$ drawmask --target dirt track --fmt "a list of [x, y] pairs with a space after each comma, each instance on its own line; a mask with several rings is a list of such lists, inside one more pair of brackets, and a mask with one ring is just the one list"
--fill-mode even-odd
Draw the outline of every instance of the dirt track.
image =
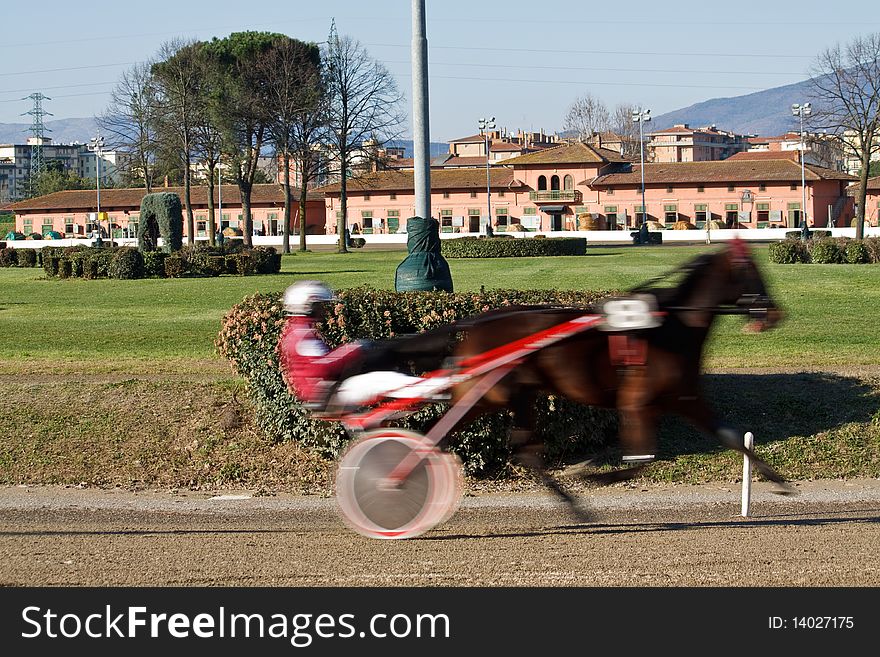
[[880, 480], [799, 482], [800, 496], [785, 499], [768, 494], [765, 484], [755, 484], [751, 518], [740, 518], [738, 485], [632, 488], [614, 487], [596, 492], [591, 499], [597, 522], [580, 525], [543, 492], [468, 496], [450, 521], [419, 538], [403, 541], [380, 541], [363, 538], [347, 529], [336, 514], [334, 500], [311, 497], [248, 497], [235, 490], [217, 500], [206, 494], [139, 493], [43, 487], [9, 487], [0, 489], [0, 585], [482, 586], [880, 586]]

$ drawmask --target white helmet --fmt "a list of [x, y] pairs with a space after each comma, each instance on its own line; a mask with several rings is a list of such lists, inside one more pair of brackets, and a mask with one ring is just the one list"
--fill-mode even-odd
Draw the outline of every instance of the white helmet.
[[285, 312], [291, 315], [310, 316], [313, 312], [313, 304], [336, 300], [331, 290], [321, 282], [306, 280], [295, 283], [288, 287], [283, 296], [283, 305]]

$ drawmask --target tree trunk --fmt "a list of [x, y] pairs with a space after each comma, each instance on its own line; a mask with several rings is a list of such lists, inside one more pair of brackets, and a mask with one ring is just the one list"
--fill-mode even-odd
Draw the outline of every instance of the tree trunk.
[[190, 159], [185, 157], [184, 184], [184, 201], [186, 213], [187, 244], [191, 245], [194, 244], [194, 220], [191, 199], [191, 182]]
[[286, 148], [283, 155], [283, 164], [284, 168], [283, 177], [284, 202], [283, 221], [283, 237], [282, 250], [283, 254], [290, 254], [290, 231], [292, 204], [292, 199], [290, 181], [290, 155]]
[[252, 233], [253, 235], [253, 220], [251, 210], [251, 198], [252, 184], [246, 181], [239, 175], [238, 178], [238, 184], [240, 192], [242, 207], [242, 214], [244, 225], [242, 228], [244, 246], [251, 248], [253, 245]]
[[338, 245], [337, 253], [348, 253], [346, 238], [347, 226], [347, 177], [346, 173], [347, 163], [347, 154], [341, 152], [340, 157], [341, 178], [340, 215], [337, 221]]
[[[864, 239], [864, 225], [867, 197], [867, 183], [870, 172], [870, 148], [863, 148], [861, 163], [861, 170], [859, 174], [859, 185], [857, 191], [856, 202], [857, 206], [856, 217], [856, 225], [855, 238], [858, 240]], [[870, 134], [871, 140], [873, 140], [873, 134]]]
[[216, 220], [214, 198], [214, 191], [215, 187], [214, 180], [214, 173], [216, 166], [210, 157], [208, 160], [209, 164], [207, 191], [208, 217], [207, 229], [209, 244], [214, 247], [216, 241]]
[[307, 252], [306, 230], [307, 232], [306, 216], [307, 196], [308, 184], [310, 177], [311, 160], [308, 156], [304, 156], [301, 160], [301, 183], [299, 203], [299, 252]]

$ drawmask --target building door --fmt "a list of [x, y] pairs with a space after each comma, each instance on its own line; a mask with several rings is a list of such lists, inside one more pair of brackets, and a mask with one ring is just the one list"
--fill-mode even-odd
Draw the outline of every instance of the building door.
[[476, 215], [470, 215], [468, 218], [469, 222], [468, 227], [468, 232], [473, 233], [480, 233], [480, 216]]
[[551, 231], [563, 231], [562, 215], [558, 213], [551, 214], [551, 221], [550, 223]]

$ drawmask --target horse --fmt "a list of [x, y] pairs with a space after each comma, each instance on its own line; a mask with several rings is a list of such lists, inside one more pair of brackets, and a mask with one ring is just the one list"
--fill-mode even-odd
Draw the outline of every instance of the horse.
[[[617, 410], [620, 418], [619, 440], [625, 469], [585, 476], [587, 480], [600, 485], [635, 477], [655, 458], [657, 425], [662, 414], [674, 413], [690, 421], [698, 429], [718, 439], [723, 446], [749, 456], [760, 475], [775, 483], [779, 494], [794, 492], [780, 475], [742, 443], [743, 433], [720, 420], [700, 390], [701, 359], [714, 321], [719, 314], [743, 314], [751, 316], [744, 330], [761, 332], [774, 326], [783, 318], [783, 311], [774, 303], [749, 250], [740, 239], [725, 248], [699, 256], [670, 273], [683, 279], [675, 288], [659, 287], [658, 278], [630, 290], [623, 307], [618, 303], [616, 320], [606, 317], [605, 327], [623, 330], [586, 330], [527, 355], [479, 398], [478, 402], [455, 424], [460, 427], [483, 413], [509, 408], [514, 422], [509, 439], [515, 460], [531, 469], [568, 504], [577, 517], [589, 521], [590, 515], [567, 489], [548, 473], [543, 444], [535, 435], [535, 404], [538, 394], [550, 394], [595, 407]], [[461, 324], [461, 339], [453, 349], [453, 358], [466, 359], [586, 314], [603, 312], [603, 308], [562, 308], [536, 306], [492, 310]], [[476, 379], [457, 384], [451, 391], [453, 405], [480, 381]]]

